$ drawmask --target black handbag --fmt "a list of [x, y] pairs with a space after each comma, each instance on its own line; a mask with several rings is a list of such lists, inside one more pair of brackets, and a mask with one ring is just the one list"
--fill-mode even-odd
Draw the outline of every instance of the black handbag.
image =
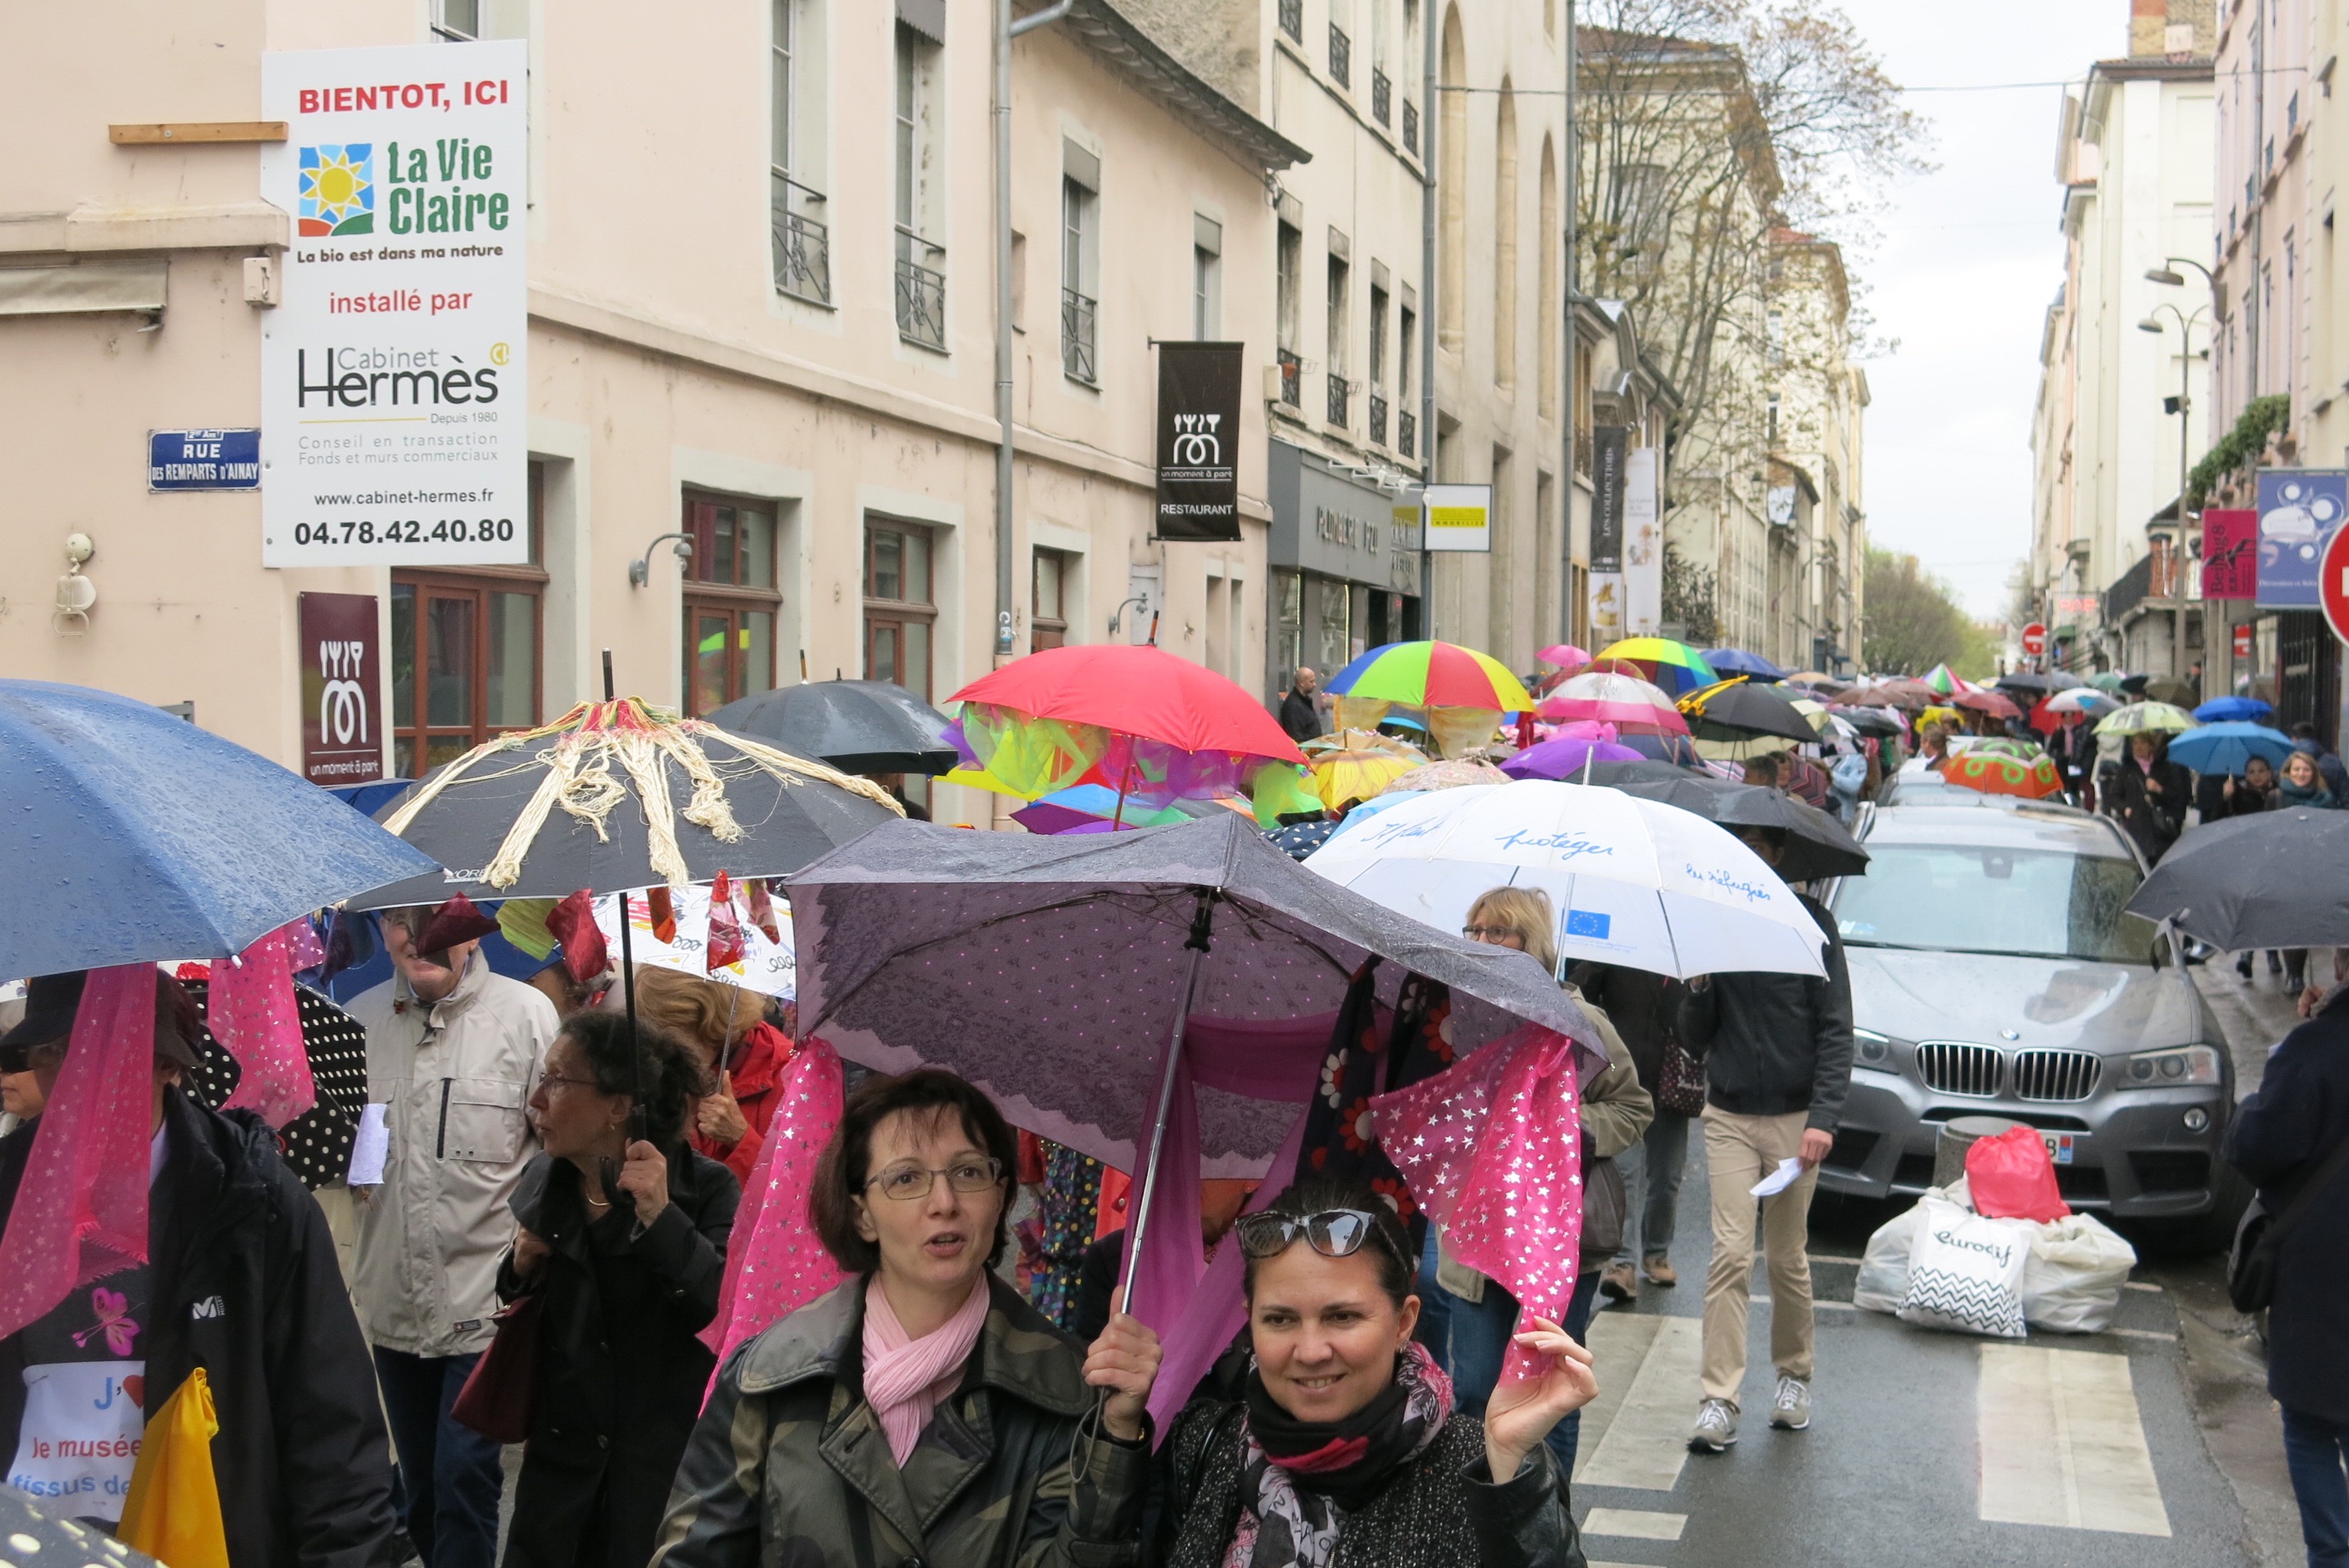
[[1688, 1118], [1702, 1114], [1705, 1102], [1707, 1085], [1705, 1066], [1676, 1041], [1668, 1040], [1662, 1048], [1653, 1096], [1659, 1109]]
[[2333, 1182], [2349, 1164], [2349, 1136], [2339, 1140], [2316, 1171], [2302, 1184], [2280, 1212], [2271, 1214], [2256, 1197], [2247, 1208], [2238, 1228], [2229, 1257], [2228, 1287], [2230, 1301], [2238, 1311], [2248, 1315], [2267, 1309], [2273, 1298], [2277, 1258], [2285, 1237], [2311, 1206], [2316, 1194]]

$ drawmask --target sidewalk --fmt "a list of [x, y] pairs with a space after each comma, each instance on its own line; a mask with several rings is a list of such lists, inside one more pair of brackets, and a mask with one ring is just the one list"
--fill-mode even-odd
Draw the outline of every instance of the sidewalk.
[[[2219, 953], [2206, 964], [2190, 968], [2199, 988], [2216, 1012], [2230, 1046], [2237, 1075], [2239, 1099], [2257, 1090], [2269, 1052], [2298, 1022], [2297, 995], [2283, 989], [2283, 976], [2268, 975], [2264, 954], [2254, 954], [2253, 976], [2246, 982], [2235, 970], [2235, 954]], [[2310, 967], [2330, 977], [2330, 967], [2320, 955], [2313, 955]]]

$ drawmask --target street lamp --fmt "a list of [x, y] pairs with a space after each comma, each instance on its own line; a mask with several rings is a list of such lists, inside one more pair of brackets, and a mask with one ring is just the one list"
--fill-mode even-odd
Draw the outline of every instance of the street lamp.
[[[2138, 330], [2158, 335], [2167, 330], [2159, 318], [2165, 311], [2178, 322], [2180, 332], [2180, 388], [2174, 404], [2180, 421], [2178, 486], [2177, 496], [2177, 535], [2174, 548], [2170, 597], [2173, 602], [2173, 676], [2182, 681], [2186, 669], [2186, 562], [2188, 556], [2188, 515], [2186, 496], [2190, 466], [2190, 379], [2193, 358], [2189, 335], [2194, 324], [2203, 318], [2206, 307], [2198, 306], [2190, 317], [2173, 304], [2162, 304], [2137, 324]], [[2183, 283], [2182, 276], [2156, 268], [2146, 274], [2153, 281]], [[2209, 641], [2206, 619], [2206, 655]]]
[[[2147, 270], [2145, 275], [2149, 281], [2167, 286], [2184, 286], [2188, 280], [2176, 269], [2181, 266], [2189, 268], [2199, 276], [2209, 294], [2214, 313], [2218, 292], [2215, 277], [2210, 268], [2190, 258], [2168, 256], [2162, 266]], [[2206, 597], [2202, 613], [2205, 634], [2205, 665], [2211, 660], [2217, 643], [2218, 629], [2209, 603]], [[2185, 432], [2184, 412], [2181, 405], [2181, 440]], [[2231, 675], [2231, 654], [2229, 669]]]

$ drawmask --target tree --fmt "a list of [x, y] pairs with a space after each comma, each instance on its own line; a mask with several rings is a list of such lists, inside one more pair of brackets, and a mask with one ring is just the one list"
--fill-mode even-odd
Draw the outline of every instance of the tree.
[[1713, 568], [1695, 564], [1672, 544], [1665, 544], [1661, 564], [1661, 618], [1664, 624], [1678, 626], [1677, 639], [1700, 647], [1715, 645], [1720, 639], [1717, 606], [1717, 574]]
[[1915, 556], [1872, 547], [1868, 551], [1864, 592], [1862, 661], [1871, 673], [1920, 676], [1940, 664], [1950, 663], [1962, 675], [1988, 676], [1992, 646], [1988, 634], [1963, 613], [1948, 583], [1927, 573]]

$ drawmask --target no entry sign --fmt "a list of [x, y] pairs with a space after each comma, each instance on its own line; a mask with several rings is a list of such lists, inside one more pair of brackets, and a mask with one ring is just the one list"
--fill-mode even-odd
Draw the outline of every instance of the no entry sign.
[[2021, 650], [2026, 657], [2036, 659], [2044, 655], [2046, 645], [2046, 628], [2044, 624], [2033, 623], [2023, 628], [2021, 634]]
[[2336, 529], [2323, 549], [2320, 562], [2318, 586], [2322, 609], [2335, 635], [2349, 643], [2349, 528]]

